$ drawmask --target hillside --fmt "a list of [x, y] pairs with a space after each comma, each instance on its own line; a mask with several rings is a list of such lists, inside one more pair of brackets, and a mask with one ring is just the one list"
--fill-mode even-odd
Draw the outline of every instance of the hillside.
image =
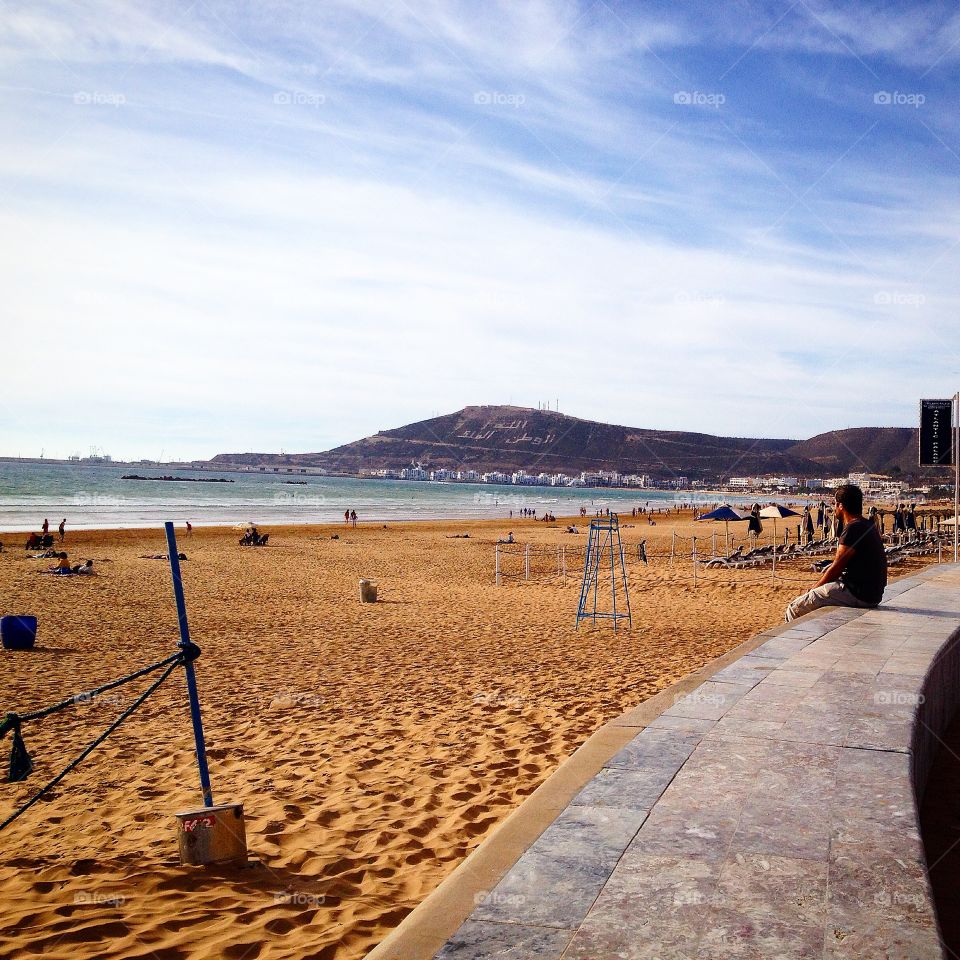
[[[359, 474], [361, 470], [400, 469], [415, 463], [433, 469], [549, 473], [605, 470], [649, 475], [663, 481], [677, 475], [710, 480], [735, 476], [774, 474], [826, 477], [846, 475], [849, 471], [913, 475], [917, 473], [917, 429], [896, 427], [865, 427], [831, 431], [806, 440], [737, 438], [687, 432], [653, 430], [587, 421], [553, 411], [507, 406], [469, 406], [457, 412], [389, 430], [324, 452], [282, 455], [258, 453], [218, 454], [211, 462], [218, 465], [253, 465], [273, 467], [311, 467], [335, 474]], [[944, 471], [930, 471], [932, 477], [940, 477]]]
[[882, 473], [901, 472], [905, 474], [916, 473], [918, 469], [918, 430], [913, 428], [887, 427], [865, 427], [831, 431], [800, 442], [790, 449], [790, 454], [819, 463], [825, 474], [835, 476], [855, 472]]
[[680, 473], [692, 478], [750, 474], [761, 472], [810, 472], [820, 468], [795, 450], [796, 440], [717, 437], [707, 434], [652, 430], [587, 421], [553, 411], [506, 406], [472, 406], [451, 414], [396, 428], [320, 453], [280, 455], [250, 453], [217, 455], [213, 463], [319, 467], [332, 473], [356, 474], [362, 469], [402, 468], [416, 461], [429, 469], [445, 468], [453, 470], [553, 472], [577, 473], [583, 470], [610, 470], [626, 473], [645, 473], [664, 479]]

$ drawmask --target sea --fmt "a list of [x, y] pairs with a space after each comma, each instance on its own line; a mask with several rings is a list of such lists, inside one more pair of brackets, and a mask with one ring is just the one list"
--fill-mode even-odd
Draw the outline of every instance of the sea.
[[[53, 530], [66, 517], [68, 529], [161, 527], [166, 520], [200, 526], [299, 524], [343, 521], [344, 510], [355, 510], [360, 521], [384, 522], [447, 519], [507, 519], [525, 508], [541, 514], [578, 515], [582, 506], [591, 514], [608, 509], [620, 513], [644, 506], [654, 510], [678, 505], [718, 503], [718, 495], [643, 489], [571, 488], [347, 478], [310, 475], [144, 467], [126, 464], [44, 463], [34, 461], [0, 460], [0, 531], [22, 532], [39, 530], [45, 517]], [[215, 477], [233, 482], [224, 483], [121, 479], [131, 473], [153, 478], [165, 475], [207, 481]], [[753, 498], [724, 496], [724, 502], [748, 502]]]

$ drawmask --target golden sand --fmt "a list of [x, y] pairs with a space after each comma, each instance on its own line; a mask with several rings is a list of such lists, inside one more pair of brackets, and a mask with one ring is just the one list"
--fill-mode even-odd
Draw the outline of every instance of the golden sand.
[[[624, 520], [634, 617], [633, 630], [574, 624], [584, 535], [534, 521], [433, 523], [382, 526], [273, 528], [267, 549], [240, 548], [235, 530], [198, 530], [180, 543], [191, 633], [203, 650], [197, 669], [216, 802], [244, 802], [252, 867], [183, 868], [178, 865], [173, 812], [198, 806], [199, 792], [182, 674], [178, 671], [158, 693], [55, 791], [0, 836], [0, 957], [97, 958], [357, 958], [371, 948], [600, 725], [782, 618], [785, 603], [816, 579], [808, 563], [783, 569], [792, 580], [774, 582], [768, 572], [714, 573], [694, 585], [689, 563], [665, 561], [672, 531], [706, 537], [714, 528], [685, 517], [650, 525]], [[178, 637], [168, 566], [139, 555], [165, 552], [162, 530], [69, 533], [70, 561], [94, 557], [98, 577], [38, 576], [46, 562], [27, 558], [22, 535], [6, 535], [0, 566], [2, 613], [34, 613], [41, 620], [35, 653], [3, 652], [0, 709], [28, 712], [170, 654]], [[24, 728], [37, 769], [25, 784], [0, 784], [0, 814], [5, 815], [51, 777], [132, 700], [134, 686]], [[534, 579], [494, 584], [494, 541], [512, 528], [517, 539], [549, 552], [532, 560]], [[359, 603], [358, 578], [379, 580], [380, 603]], [[644, 537], [657, 557], [646, 567], [636, 562], [636, 543]], [[569, 550], [567, 582], [556, 576], [558, 545]], [[520, 547], [503, 564], [514, 575], [524, 568]]]

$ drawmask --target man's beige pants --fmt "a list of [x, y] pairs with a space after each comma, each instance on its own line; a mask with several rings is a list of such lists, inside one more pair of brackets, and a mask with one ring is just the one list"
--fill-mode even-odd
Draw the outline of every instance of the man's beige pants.
[[816, 587], [791, 602], [786, 611], [785, 621], [789, 622], [812, 611], [824, 606], [842, 606], [860, 608], [870, 608], [876, 605], [863, 602], [839, 582], [832, 582], [822, 586]]

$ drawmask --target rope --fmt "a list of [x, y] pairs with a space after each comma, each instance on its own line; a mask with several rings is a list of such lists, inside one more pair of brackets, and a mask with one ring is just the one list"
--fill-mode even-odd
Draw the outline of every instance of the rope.
[[[58, 784], [113, 732], [154, 693], [179, 665], [187, 662], [193, 651], [185, 650], [158, 664], [155, 664], [143, 671], [139, 671], [137, 676], [168, 663], [167, 668], [158, 679], [151, 684], [106, 730], [86, 747], [77, 758], [69, 763], [66, 768], [18, 809], [0, 824], [0, 832], [34, 805], [42, 797]], [[39, 715], [45, 715], [51, 711], [38, 711]], [[6, 724], [12, 716], [8, 714]], [[124, 678], [124, 682], [131, 678]]]
[[[28, 713], [19, 715], [19, 721], [24, 722], [44, 718], [70, 706], [88, 702], [98, 695], [152, 672], [175, 661], [179, 662], [184, 657], [185, 653], [193, 653], [187, 650], [178, 652], [160, 661], [89, 691], [75, 695], [51, 706]], [[197, 658], [193, 655], [186, 662]], [[0, 736], [5, 731], [0, 728]]]

